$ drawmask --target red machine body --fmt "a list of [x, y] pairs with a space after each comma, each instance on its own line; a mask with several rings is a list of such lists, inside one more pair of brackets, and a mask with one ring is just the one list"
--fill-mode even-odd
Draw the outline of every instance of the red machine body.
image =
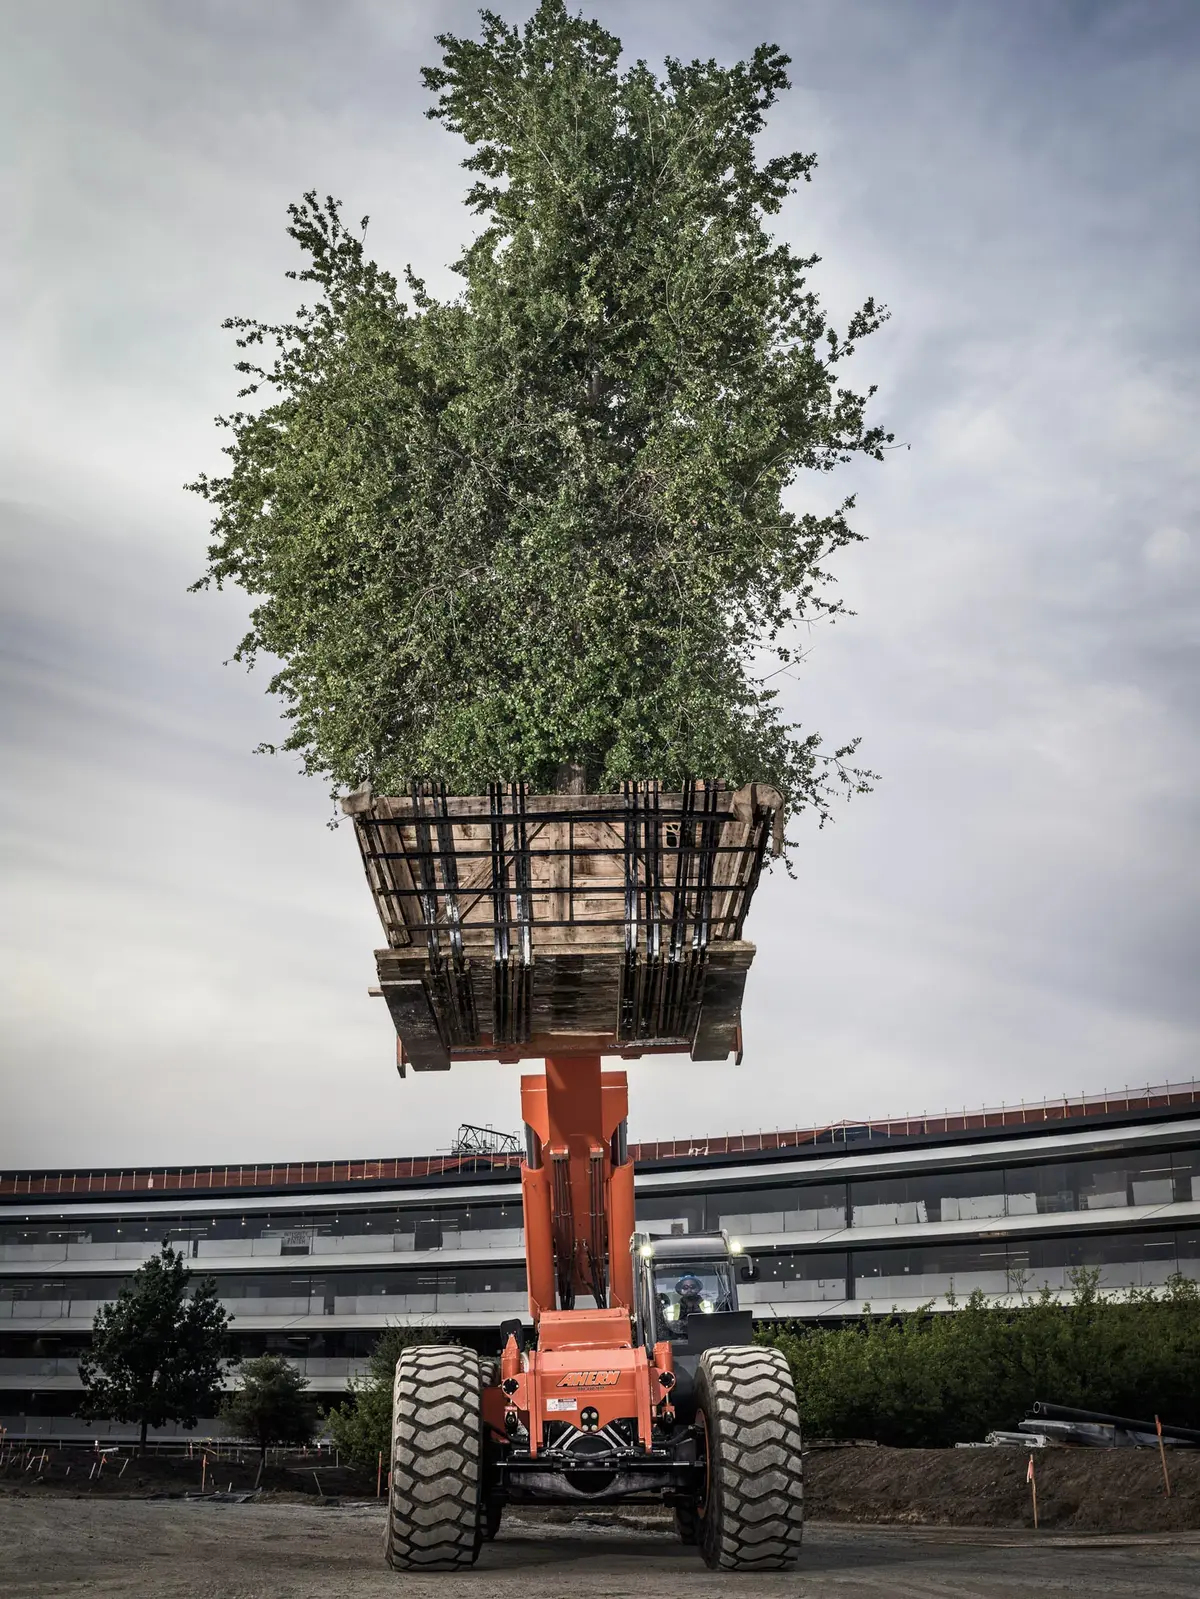
[[[522, 1183], [530, 1316], [537, 1333], [537, 1349], [523, 1352], [510, 1334], [500, 1365], [506, 1431], [527, 1430], [531, 1455], [541, 1450], [547, 1423], [566, 1422], [597, 1432], [616, 1420], [636, 1418], [638, 1441], [649, 1450], [655, 1416], [669, 1415], [669, 1396], [674, 1377], [669, 1343], [657, 1344], [652, 1361], [633, 1334], [634, 1287], [629, 1241], [634, 1229], [634, 1182], [625, 1133], [628, 1110], [628, 1086], [625, 1071], [603, 1071], [599, 1054], [547, 1057], [545, 1074], [522, 1076], [521, 1093], [528, 1148]], [[575, 1308], [579, 1295], [589, 1295], [595, 1308]]]

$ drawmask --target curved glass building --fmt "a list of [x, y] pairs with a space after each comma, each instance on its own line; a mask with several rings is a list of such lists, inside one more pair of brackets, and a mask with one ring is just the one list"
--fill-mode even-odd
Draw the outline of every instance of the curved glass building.
[[[1200, 1280], [1200, 1090], [1194, 1082], [1128, 1094], [964, 1114], [635, 1147], [638, 1226], [660, 1236], [722, 1227], [756, 1256], [760, 1278], [740, 1291], [758, 1320], [826, 1321], [928, 1304], [941, 1311], [977, 1289], [1011, 1304], [1044, 1288], [1068, 1294], [1076, 1267], [1097, 1269], [1102, 1287], [1160, 1286], [1175, 1272]], [[314, 1391], [332, 1399], [343, 1392], [383, 1328], [394, 1322], [443, 1326], [485, 1351], [497, 1347], [499, 1322], [526, 1311], [518, 1155], [475, 1151], [456, 1156], [190, 1169], [0, 1173], [0, 1421], [11, 1437], [121, 1435], [130, 1429], [77, 1422], [79, 1352], [87, 1345], [95, 1311], [164, 1239], [184, 1251], [194, 1272], [212, 1274], [231, 1316], [234, 1353], [284, 1353], [304, 1370]]]

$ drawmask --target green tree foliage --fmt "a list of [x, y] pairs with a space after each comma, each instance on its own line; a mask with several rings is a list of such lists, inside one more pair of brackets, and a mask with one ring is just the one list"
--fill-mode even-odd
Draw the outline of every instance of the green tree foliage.
[[1100, 1293], [1095, 1272], [1076, 1272], [1073, 1299], [1063, 1302], [1047, 1291], [1016, 1310], [992, 1306], [979, 1292], [949, 1313], [916, 1312], [870, 1317], [837, 1330], [796, 1324], [761, 1335], [784, 1350], [795, 1376], [803, 1424], [811, 1437], [871, 1437], [889, 1445], [934, 1447], [982, 1439], [991, 1429], [1016, 1427], [1035, 1399], [1147, 1419], [1156, 1414], [1176, 1424], [1200, 1426], [1200, 1294], [1195, 1283], [1176, 1276], [1163, 1294], [1134, 1288], [1119, 1297]]
[[312, 1439], [316, 1422], [316, 1406], [307, 1394], [308, 1380], [284, 1357], [267, 1354], [242, 1363], [238, 1375], [238, 1386], [222, 1405], [221, 1418], [236, 1435], [256, 1442], [260, 1450], [259, 1479], [269, 1446], [294, 1446], [306, 1444]]
[[102, 1305], [94, 1318], [91, 1345], [78, 1362], [84, 1391], [78, 1414], [86, 1420], [101, 1418], [140, 1424], [140, 1447], [144, 1451], [148, 1427], [177, 1422], [190, 1429], [201, 1414], [214, 1414], [220, 1401], [228, 1316], [218, 1301], [214, 1279], [201, 1278], [189, 1294], [191, 1279], [181, 1254], [164, 1242], [159, 1255], [146, 1262], [134, 1275], [131, 1286], [122, 1289], [114, 1303]]
[[206, 583], [242, 585], [255, 604], [237, 659], [276, 658], [273, 682], [292, 726], [285, 746], [338, 785], [399, 789], [413, 773], [441, 775], [460, 793], [502, 776], [549, 787], [568, 763], [603, 790], [628, 777], [703, 775], [777, 783], [793, 807], [826, 811], [834, 794], [864, 788], [872, 775], [848, 766], [855, 744], [824, 753], [819, 737], [785, 721], [770, 681], [795, 661], [795, 625], [838, 617], [827, 560], [857, 536], [841, 507], [793, 513], [783, 499], [798, 474], [824, 474], [857, 455], [879, 458], [888, 435], [866, 421], [867, 396], [843, 385], [842, 366], [885, 314], [869, 299], [840, 332], [829, 323], [807, 278], [814, 263], [771, 236], [766, 224], [816, 165], [812, 154], [758, 155], [766, 115], [788, 83], [786, 55], [766, 44], [732, 67], [668, 59], [660, 77], [641, 61], [621, 72], [619, 39], [554, 0], [545, 0], [522, 30], [485, 11], [479, 40], [441, 35], [442, 65], [424, 70], [434, 118], [466, 141], [477, 232], [457, 263], [462, 293], [438, 301], [409, 270], [403, 283], [369, 258], [333, 200], [309, 195], [289, 213], [313, 299], [283, 326], [234, 318], [251, 409], [218, 420], [232, 431], [229, 473], [192, 484], [215, 508]]
[[455, 1343], [447, 1329], [436, 1326], [393, 1326], [384, 1331], [371, 1353], [365, 1375], [351, 1382], [351, 1398], [328, 1411], [325, 1420], [335, 1444], [345, 1460], [360, 1470], [375, 1471], [381, 1453], [385, 1462], [390, 1461], [393, 1390], [396, 1364], [402, 1351], [413, 1346]]

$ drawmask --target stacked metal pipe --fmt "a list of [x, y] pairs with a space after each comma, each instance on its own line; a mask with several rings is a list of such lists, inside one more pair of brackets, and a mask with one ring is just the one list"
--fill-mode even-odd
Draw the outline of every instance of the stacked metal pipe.
[[[1154, 1420], [1145, 1421], [1036, 1401], [1027, 1416], [1018, 1426], [1022, 1433], [1040, 1435], [1052, 1442], [1075, 1446], [1106, 1447], [1157, 1447], [1160, 1433]], [[1177, 1448], [1200, 1448], [1200, 1430], [1163, 1423], [1160, 1428], [1163, 1446]]]

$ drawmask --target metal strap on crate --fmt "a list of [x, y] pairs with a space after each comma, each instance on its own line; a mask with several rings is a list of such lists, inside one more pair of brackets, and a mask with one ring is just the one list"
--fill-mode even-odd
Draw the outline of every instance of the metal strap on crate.
[[429, 824], [424, 811], [424, 784], [415, 778], [410, 782], [413, 805], [413, 825], [416, 846], [413, 859], [414, 873], [428, 946], [431, 969], [436, 971], [441, 965], [439, 921], [432, 843]]
[[753, 897], [757, 889], [773, 823], [773, 813], [766, 813], [760, 817], [750, 830], [738, 869], [738, 880], [744, 884], [735, 902], [736, 908], [730, 936], [738, 941], [742, 939], [745, 920]]
[[[720, 807], [720, 787], [707, 781], [698, 795], [694, 780], [684, 785], [678, 815], [664, 817], [658, 783], [626, 784], [623, 792], [625, 929], [625, 950], [618, 1003], [618, 1037], [622, 1042], [690, 1040], [695, 1031], [702, 1001], [707, 953], [713, 926], [714, 872], [724, 814]], [[666, 849], [676, 857], [670, 911], [666, 951], [664, 943], [664, 824], [675, 836]], [[639, 885], [645, 909], [645, 951], [640, 948]]]
[[[429, 951], [429, 977], [439, 1029], [447, 1045], [474, 1046], [480, 1039], [469, 965], [463, 945], [457, 869], [445, 784], [427, 784], [412, 780], [413, 821], [416, 844], [414, 876], [419, 885]], [[433, 848], [428, 803], [437, 837], [436, 856]], [[449, 944], [449, 959], [441, 944], [443, 929]], [[441, 877], [440, 907], [437, 879], [439, 868]]]
[[524, 1044], [529, 1038], [532, 987], [532, 881], [526, 815], [526, 786], [522, 783], [511, 785], [512, 874], [516, 905], [516, 952], [512, 949], [509, 874], [508, 822], [506, 817], [504, 784], [492, 783], [488, 790], [490, 815], [493, 921], [492, 1015], [494, 1044]]
[[[666, 794], [657, 781], [629, 781], [618, 794], [531, 803], [524, 784], [491, 783], [483, 805], [447, 796], [444, 785], [414, 781], [409, 800], [362, 803], [352, 811], [368, 872], [392, 950], [426, 949], [420, 968], [392, 966], [384, 988], [402, 1038], [419, 1036], [423, 1023], [414, 1006], [425, 989], [431, 1011], [427, 1051], [522, 1047], [533, 1036], [534, 952], [538, 939], [547, 957], [545, 992], [539, 997], [538, 1032], [570, 1031], [576, 993], [587, 1022], [578, 1029], [634, 1047], [720, 1048], [728, 1028], [722, 1018], [738, 1003], [748, 958], [716, 956], [730, 938], [738, 941], [770, 836], [771, 814], [752, 793], [734, 799], [720, 783], [691, 781]], [[610, 1019], [601, 1023], [596, 1000], [604, 983], [611, 984], [601, 1002]], [[490, 963], [491, 1015], [485, 973]]]
[[637, 1038], [638, 1016], [638, 981], [640, 977], [640, 962], [638, 958], [638, 854], [638, 785], [627, 782], [620, 788], [626, 809], [624, 816], [624, 890], [626, 894], [626, 954], [621, 964], [621, 987], [618, 994], [618, 1019], [615, 1032], [619, 1039]]

